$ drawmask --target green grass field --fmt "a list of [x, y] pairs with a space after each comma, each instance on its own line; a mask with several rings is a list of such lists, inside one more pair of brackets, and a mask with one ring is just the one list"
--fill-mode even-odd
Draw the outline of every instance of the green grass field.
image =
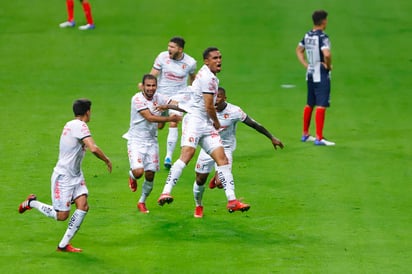
[[[411, 1], [358, 0], [338, 1], [281, 1], [201, 0], [163, 1], [107, 0], [91, 1], [97, 29], [87, 32], [57, 27], [66, 17], [64, 1], [33, 1], [13, 0], [0, 3], [0, 110], [3, 115], [0, 121], [0, 190], [1, 212], [0, 233], [0, 273], [341, 273], [412, 273], [411, 163], [412, 101], [410, 93], [412, 64], [409, 46], [412, 41]], [[130, 193], [127, 184], [128, 161], [125, 142], [120, 136], [128, 129], [130, 100], [142, 75], [150, 71], [155, 56], [167, 46], [168, 38], [179, 34], [187, 39], [186, 52], [196, 58], [200, 69], [202, 51], [209, 46], [219, 46], [223, 55], [223, 69], [219, 77], [228, 94], [229, 101], [238, 105], [282, 140], [286, 148], [276, 152], [265, 137], [241, 123], [238, 128], [238, 144], [233, 167], [237, 195], [253, 206], [249, 212], [229, 214], [226, 210], [226, 198], [222, 190], [207, 190], [204, 197], [205, 215], [203, 219], [193, 219], [192, 183], [194, 179], [193, 162], [187, 167], [173, 193], [176, 202], [162, 207], [155, 204], [168, 172], [163, 169], [157, 173], [153, 192], [148, 201], [149, 215], [139, 214], [135, 208], [139, 193]], [[93, 100], [93, 115], [89, 126], [97, 143], [113, 161], [113, 173], [108, 174], [103, 163], [88, 152], [83, 165], [90, 194], [90, 212], [72, 243], [85, 251], [80, 254], [63, 254], [54, 251], [66, 228], [68, 222], [56, 222], [33, 210], [21, 215], [17, 211], [18, 204], [30, 193], [36, 193], [40, 200], [50, 203], [50, 176], [57, 159], [59, 135], [65, 122], [72, 118], [71, 104], [79, 96]], [[331, 38], [334, 68], [332, 82], [332, 106], [327, 112], [325, 135], [338, 144], [334, 147], [318, 147], [300, 142], [302, 111], [305, 101], [304, 71], [293, 53], [299, 40], [312, 25], [311, 12], [320, 7], [330, 12], [327, 32]], [[77, 25], [84, 24], [84, 15], [77, 1], [75, 10]], [[159, 132], [163, 159], [167, 129]], [[281, 84], [293, 84], [296, 88], [282, 89]]]

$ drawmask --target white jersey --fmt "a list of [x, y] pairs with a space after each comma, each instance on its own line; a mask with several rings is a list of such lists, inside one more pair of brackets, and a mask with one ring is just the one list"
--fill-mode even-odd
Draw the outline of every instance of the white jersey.
[[247, 114], [239, 107], [233, 104], [227, 103], [227, 106], [221, 111], [216, 113], [219, 120], [221, 127], [219, 130], [219, 132], [224, 148], [230, 148], [233, 152], [236, 148], [236, 132], [237, 122], [239, 121], [243, 122], [247, 118]]
[[196, 69], [196, 63], [195, 59], [188, 55], [184, 53], [181, 60], [175, 60], [170, 58], [168, 51], [164, 51], [159, 54], [155, 60], [153, 68], [160, 71], [158, 82], [157, 91], [158, 93], [166, 95], [170, 97], [180, 90], [184, 90], [187, 86], [188, 76], [195, 73]]
[[192, 115], [207, 121], [211, 120], [206, 111], [204, 99], [202, 94], [212, 94], [214, 97], [214, 104], [216, 99], [219, 82], [219, 80], [210, 70], [206, 65], [203, 65], [198, 72], [194, 81], [191, 88], [192, 94], [190, 104], [190, 108], [184, 109], [187, 110], [189, 115]]
[[126, 135], [129, 140], [137, 139], [142, 140], [157, 140], [157, 123], [150, 122], [145, 119], [140, 113], [140, 111], [147, 109], [154, 115], [158, 116], [162, 115], [160, 111], [155, 111], [156, 105], [163, 105], [168, 103], [168, 98], [156, 92], [151, 100], [146, 99], [143, 94], [143, 92], [139, 92], [134, 95], [131, 100], [131, 104], [130, 127], [128, 132]]
[[87, 137], [92, 136], [86, 123], [78, 119], [74, 119], [74, 120], [67, 122], [64, 128], [60, 139], [59, 152], [59, 156], [58, 161], [54, 169], [55, 172], [59, 174], [66, 175], [74, 177], [81, 175], [81, 164], [85, 154], [85, 146], [82, 140]]

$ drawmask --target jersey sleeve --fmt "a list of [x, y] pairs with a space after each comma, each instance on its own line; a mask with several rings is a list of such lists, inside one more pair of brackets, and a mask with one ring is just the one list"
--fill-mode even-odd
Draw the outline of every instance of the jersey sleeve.
[[193, 63], [190, 68], [189, 73], [191, 75], [192, 75], [196, 72], [197, 64], [195, 60], [194, 59]]
[[142, 96], [138, 96], [141, 94], [139, 93], [138, 95], [134, 96], [132, 100], [133, 100], [132, 105], [133, 103], [133, 109], [134, 107], [135, 111], [140, 112], [140, 111], [148, 108], [147, 101], [143, 99], [145, 98]]
[[240, 107], [236, 106], [235, 107], [233, 112], [234, 118], [234, 120], [244, 122], [247, 117], [247, 115]]
[[218, 82], [216, 77], [201, 77], [199, 82], [202, 93], [211, 94], [215, 94], [215, 93], [217, 90], [218, 86]]
[[90, 137], [91, 135], [90, 131], [86, 123], [84, 122], [80, 122], [82, 123], [75, 124], [77, 125], [73, 128], [72, 135], [76, 138], [80, 140], [82, 140], [87, 137]]
[[161, 70], [162, 68], [162, 63], [163, 57], [162, 59], [163, 52], [159, 54], [156, 58], [153, 65], [153, 68], [157, 70]]
[[330, 41], [328, 36], [326, 35], [324, 35], [320, 37], [321, 41], [320, 42], [320, 48], [321, 50], [326, 49], [330, 49]]
[[298, 45], [302, 47], [305, 47], [305, 37], [304, 37], [299, 41]]

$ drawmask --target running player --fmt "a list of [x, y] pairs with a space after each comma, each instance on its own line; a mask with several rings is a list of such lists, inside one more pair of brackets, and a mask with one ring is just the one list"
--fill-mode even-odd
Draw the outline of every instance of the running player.
[[76, 204], [76, 209], [70, 219], [66, 232], [57, 247], [57, 251], [70, 252], [81, 252], [81, 249], [73, 247], [70, 242], [80, 227], [87, 213], [89, 208], [87, 200], [88, 195], [88, 191], [83, 173], [81, 169], [81, 164], [87, 148], [97, 157], [105, 162], [110, 173], [112, 170], [112, 163], [99, 147], [95, 144], [88, 127], [86, 123], [90, 122], [91, 110], [91, 101], [84, 99], [74, 101], [73, 108], [75, 119], [70, 121], [65, 125], [60, 138], [59, 158], [51, 177], [51, 187], [52, 205], [45, 204], [37, 200], [36, 195], [32, 194], [24, 201], [19, 206], [19, 213], [23, 213], [28, 210], [35, 208], [45, 215], [58, 221], [63, 221], [68, 219], [72, 203]]
[[153, 184], [155, 172], [159, 170], [159, 148], [157, 136], [158, 132], [157, 123], [162, 122], [176, 122], [181, 120], [181, 116], [174, 115], [168, 116], [160, 116], [161, 112], [155, 110], [156, 106], [160, 104], [166, 104], [170, 99], [156, 92], [157, 84], [157, 79], [154, 75], [146, 74], [142, 80], [143, 91], [136, 93], [132, 98], [131, 103], [130, 126], [129, 130], [124, 136], [127, 140], [128, 155], [130, 164], [129, 179], [129, 186], [132, 192], [137, 191], [137, 180], [145, 174], [145, 180], [142, 186], [142, 193], [137, 205], [138, 210], [143, 213], [149, 213], [145, 203], [153, 188]]

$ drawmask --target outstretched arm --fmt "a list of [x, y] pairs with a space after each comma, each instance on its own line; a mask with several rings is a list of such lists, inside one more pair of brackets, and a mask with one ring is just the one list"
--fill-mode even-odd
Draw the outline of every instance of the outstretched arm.
[[181, 117], [176, 115], [166, 116], [157, 116], [152, 114], [149, 109], [144, 109], [139, 112], [146, 120], [152, 123], [158, 123], [173, 122], [177, 122], [181, 121], [182, 118]]
[[242, 122], [244, 123], [250, 127], [254, 128], [256, 130], [260, 133], [264, 135], [271, 140], [272, 144], [276, 150], [278, 145], [282, 150], [284, 146], [282, 142], [271, 134], [267, 129], [258, 123], [253, 119], [251, 117], [247, 116], [245, 120]]
[[83, 142], [90, 151], [98, 158], [105, 162], [107, 166], [109, 172], [113, 171], [112, 170], [112, 164], [110, 160], [104, 153], [96, 144], [94, 140], [90, 135], [89, 137], [87, 137], [82, 140]]
[[175, 110], [177, 111], [186, 113], [186, 111], [178, 107], [178, 105], [171, 103], [164, 105], [159, 105], [156, 107], [156, 111], [157, 110], [162, 112], [165, 111], [169, 109]]

